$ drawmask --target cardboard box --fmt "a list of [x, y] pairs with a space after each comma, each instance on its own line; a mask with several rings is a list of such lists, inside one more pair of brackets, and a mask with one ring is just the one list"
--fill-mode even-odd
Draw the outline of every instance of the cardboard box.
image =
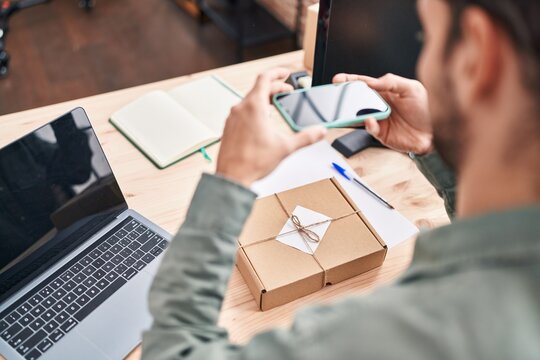
[[[237, 259], [237, 265], [261, 310], [267, 310], [315, 292], [328, 285], [334, 284], [380, 266], [385, 259], [387, 248], [383, 241], [359, 211], [353, 202], [335, 179], [327, 179], [271, 196], [258, 199], [239, 239], [239, 249]], [[314, 255], [309, 254], [277, 241], [276, 238], [298, 205], [325, 215], [331, 219], [328, 229], [322, 238]], [[311, 224], [301, 224], [307, 230]]]

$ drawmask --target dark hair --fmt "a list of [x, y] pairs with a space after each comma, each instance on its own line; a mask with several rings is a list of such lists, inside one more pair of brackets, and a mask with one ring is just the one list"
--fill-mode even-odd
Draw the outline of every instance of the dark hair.
[[540, 0], [446, 0], [451, 8], [453, 19], [452, 27], [450, 33], [449, 46], [452, 46], [459, 38], [461, 34], [460, 20], [462, 12], [469, 6], [477, 6], [487, 12], [507, 33], [513, 42], [514, 47], [521, 57], [523, 62], [523, 76], [526, 86], [531, 90], [535, 92], [535, 96], [540, 99]]

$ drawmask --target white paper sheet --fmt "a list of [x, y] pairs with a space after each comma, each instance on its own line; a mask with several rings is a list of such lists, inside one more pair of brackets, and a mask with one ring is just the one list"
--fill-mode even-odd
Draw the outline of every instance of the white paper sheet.
[[269, 176], [253, 184], [252, 189], [262, 197], [291, 189], [324, 179], [335, 177], [339, 182], [378, 233], [390, 248], [402, 242], [418, 232], [418, 228], [397, 211], [388, 208], [372, 195], [356, 184], [345, 179], [334, 170], [331, 165], [333, 161], [346, 169], [348, 173], [360, 179], [342, 156], [330, 146], [328, 142], [322, 141], [299, 151], [289, 157]]
[[[319, 238], [319, 242], [313, 242], [303, 239], [301, 234], [290, 218], [286, 223], [280, 232], [276, 240], [284, 244], [295, 248], [311, 255], [316, 251], [319, 245], [323, 240], [324, 236], [330, 225], [331, 218], [327, 216], [309, 209], [299, 206], [297, 206], [292, 214], [297, 216], [300, 222], [301, 226], [308, 227], [307, 229], [317, 234]], [[328, 222], [320, 224], [317, 223], [328, 221]], [[309, 226], [313, 224], [317, 224], [319, 225]]]

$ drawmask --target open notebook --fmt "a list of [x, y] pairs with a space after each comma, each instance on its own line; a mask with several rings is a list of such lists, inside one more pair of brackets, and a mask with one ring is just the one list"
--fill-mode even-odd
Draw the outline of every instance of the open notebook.
[[122, 133], [154, 163], [160, 168], [164, 168], [219, 140], [222, 135], [225, 122], [231, 108], [241, 100], [241, 96], [218, 78], [214, 76], [208, 76], [179, 86], [167, 92], [163, 91], [153, 91], [146, 94], [111, 115], [110, 122]]

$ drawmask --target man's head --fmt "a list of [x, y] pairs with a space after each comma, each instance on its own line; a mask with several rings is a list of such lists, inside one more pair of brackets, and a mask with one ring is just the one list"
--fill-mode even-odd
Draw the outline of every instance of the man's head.
[[498, 150], [540, 142], [540, 51], [540, 0], [418, 0], [418, 6], [424, 29], [425, 45], [418, 66], [419, 77], [428, 90], [434, 129], [434, 143], [443, 158], [459, 173], [472, 147], [479, 145]]

